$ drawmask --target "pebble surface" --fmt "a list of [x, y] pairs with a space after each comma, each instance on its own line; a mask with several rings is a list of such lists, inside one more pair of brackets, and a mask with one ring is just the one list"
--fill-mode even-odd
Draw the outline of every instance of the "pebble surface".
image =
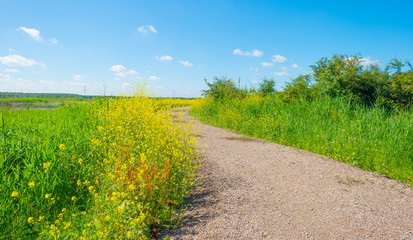
[[[200, 126], [199, 141], [200, 148], [205, 150], [204, 164], [199, 171], [201, 186], [192, 190], [186, 201], [187, 206], [182, 223], [178, 227], [162, 232], [157, 238], [180, 239], [386, 239], [413, 239], [413, 195], [412, 186], [399, 183], [393, 180], [326, 157], [274, 143], [235, 134], [227, 130], [207, 125], [195, 120], [195, 124]], [[187, 108], [181, 108], [188, 120]]]

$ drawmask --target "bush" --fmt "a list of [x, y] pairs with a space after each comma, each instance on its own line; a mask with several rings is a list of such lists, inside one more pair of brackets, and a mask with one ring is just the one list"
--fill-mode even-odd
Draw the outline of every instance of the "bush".
[[313, 89], [311, 87], [310, 89], [311, 77], [310, 75], [302, 75], [292, 80], [292, 82], [288, 83], [284, 89], [284, 91], [280, 93], [280, 99], [284, 102], [288, 103], [291, 102], [295, 102], [300, 99], [310, 99], [312, 94]]
[[214, 76], [213, 83], [208, 83], [206, 79], [205, 80], [205, 81], [209, 88], [208, 90], [203, 90], [202, 96], [211, 97], [215, 100], [221, 101], [226, 99], [241, 96], [246, 94], [248, 93], [237, 88], [232, 80], [227, 78], [226, 76], [219, 78]]
[[258, 93], [259, 93], [265, 96], [269, 94], [271, 94], [275, 92], [275, 83], [274, 79], [269, 79], [265, 78], [264, 77], [263, 82], [261, 82], [259, 86]]

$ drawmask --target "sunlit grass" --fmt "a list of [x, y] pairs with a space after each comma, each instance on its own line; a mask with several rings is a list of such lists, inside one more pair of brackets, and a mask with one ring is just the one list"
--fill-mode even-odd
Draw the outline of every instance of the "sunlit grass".
[[173, 121], [169, 108], [171, 104], [163, 103], [161, 107], [155, 99], [150, 98], [142, 88], [133, 97], [103, 98], [84, 104], [74, 104], [65, 106], [55, 110], [20, 110], [2, 109], [0, 119], [0, 220], [0, 239], [56, 238], [83, 239], [143, 239], [149, 236], [152, 229], [166, 227], [177, 218], [177, 206], [182, 203], [183, 198], [194, 183], [194, 177], [197, 166], [198, 153], [196, 149], [197, 140], [191, 137], [191, 124]]
[[276, 96], [262, 97], [255, 95], [251, 95], [242, 100], [234, 99], [229, 99], [223, 102], [213, 101], [209, 99], [200, 100], [193, 107], [191, 112], [204, 121], [221, 127], [228, 128], [240, 133], [261, 138], [328, 156], [380, 174], [384, 174], [392, 178], [413, 184], [413, 110], [389, 113], [386, 109], [376, 108], [370, 108], [355, 104], [350, 104], [347, 100], [336, 98], [322, 98], [312, 101], [300, 101], [296, 103], [286, 104], [279, 102]]

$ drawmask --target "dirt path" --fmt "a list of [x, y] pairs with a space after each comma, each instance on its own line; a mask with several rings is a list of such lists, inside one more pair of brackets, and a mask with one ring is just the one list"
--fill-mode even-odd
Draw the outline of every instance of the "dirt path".
[[204, 176], [202, 188], [193, 190], [187, 202], [189, 205], [185, 217], [180, 227], [172, 230], [168, 233], [171, 239], [413, 239], [413, 193], [412, 188], [392, 180], [325, 157], [277, 144], [238, 135], [226, 130], [195, 122], [200, 125], [200, 147], [205, 149], [207, 157], [203, 160], [205, 164], [200, 171]]

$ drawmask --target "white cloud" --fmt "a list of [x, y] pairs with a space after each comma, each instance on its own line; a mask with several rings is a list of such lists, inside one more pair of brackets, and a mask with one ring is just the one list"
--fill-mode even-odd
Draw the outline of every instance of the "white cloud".
[[162, 80], [160, 78], [154, 75], [151, 75], [149, 78], [149, 80], [153, 81], [157, 81]]
[[288, 69], [288, 68], [284, 66], [281, 66], [281, 68], [285, 73]]
[[[380, 65], [378, 66], [382, 65], [382, 62], [378, 60], [373, 60], [371, 56], [367, 56], [367, 57], [359, 59], [360, 63], [361, 66], [364, 67], [369, 67], [371, 65]], [[345, 59], [346, 61], [350, 61], [354, 58], [352, 57], [346, 57]]]
[[138, 72], [134, 71], [136, 70], [128, 69], [122, 65], [113, 65], [113, 66], [109, 68], [109, 70], [115, 72], [115, 75], [118, 76], [113, 79], [116, 80], [121, 80], [117, 77], [124, 77], [134, 75], [138, 75]]
[[7, 55], [9, 56], [1, 57], [0, 58], [0, 62], [5, 65], [10, 66], [32, 66], [38, 64], [35, 60], [25, 58], [25, 57], [18, 55]]
[[294, 63], [294, 64], [291, 65], [292, 68], [299, 68], [299, 65]]
[[233, 55], [243, 55], [243, 53], [240, 49], [236, 49], [233, 51]]
[[76, 80], [80, 80], [85, 78], [86, 77], [79, 74], [77, 74], [73, 76], [73, 79]]
[[127, 69], [126, 74], [131, 75], [137, 75], [138, 73], [134, 70], [128, 70]]
[[10, 46], [8, 50], [11, 52], [16, 52], [16, 50], [11, 47]]
[[179, 60], [179, 62], [180, 64], [185, 66], [186, 67], [191, 67], [194, 65], [188, 61]]
[[274, 55], [272, 56], [272, 60], [274, 63], [278, 63], [276, 62], [280, 63], [284, 62], [288, 59], [286, 57], [279, 55]]
[[272, 72], [270, 73], [276, 76], [285, 76], [289, 74], [286, 72]]
[[239, 49], [235, 49], [234, 51], [233, 49], [233, 54], [235, 55], [239, 55], [250, 56], [259, 57], [263, 55], [263, 51], [255, 49], [250, 52], [249, 51], [243, 52], [243, 51]]
[[114, 65], [108, 69], [111, 71], [120, 72], [128, 70], [125, 68], [127, 67], [125, 67], [121, 65]]
[[120, 78], [116, 77], [114, 77], [113, 80], [117, 81], [122, 80]]
[[58, 44], [58, 40], [55, 38], [53, 38], [49, 40], [50, 42], [54, 44]]
[[173, 57], [166, 55], [164, 56], [155, 56], [156, 59], [160, 61], [172, 61], [173, 59]]
[[381, 61], [377, 60], [373, 60], [371, 56], [368, 56], [359, 60], [363, 61], [361, 63], [361, 64], [363, 67], [367, 67], [371, 65], [380, 65], [382, 64]]
[[5, 69], [5, 73], [6, 72], [18, 73], [20, 71], [17, 69]]
[[127, 74], [123, 72], [117, 72], [115, 75], [119, 77], [126, 77]]
[[157, 31], [153, 26], [149, 25], [148, 27], [151, 32], [156, 33], [157, 33]]
[[157, 33], [157, 30], [152, 25], [148, 25], [146, 26], [141, 26], [137, 28], [138, 32], [145, 33], [143, 34], [148, 33], [148, 31], [153, 33]]
[[43, 39], [40, 36], [40, 31], [37, 31], [39, 30], [32, 28], [20, 27], [16, 30], [20, 30], [25, 32], [26, 33], [32, 38], [37, 41], [41, 41]]
[[266, 67], [268, 67], [273, 66], [273, 63], [267, 62], [261, 62], [261, 66]]

